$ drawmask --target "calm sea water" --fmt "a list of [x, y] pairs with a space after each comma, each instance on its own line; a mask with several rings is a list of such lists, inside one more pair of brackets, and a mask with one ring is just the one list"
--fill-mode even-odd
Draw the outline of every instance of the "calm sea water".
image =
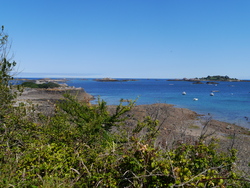
[[[140, 105], [141, 104], [166, 103], [175, 105], [177, 107], [187, 108], [200, 114], [213, 116], [212, 118], [250, 128], [250, 82], [220, 82], [216, 85], [201, 84], [193, 84], [193, 82], [183, 81], [168, 81], [165, 79], [138, 79], [137, 81], [121, 82], [98, 82], [91, 79], [71, 79], [66, 83], [70, 86], [81, 87], [85, 89], [85, 91], [97, 98], [99, 97], [104, 100], [110, 105], [119, 104], [120, 99], [128, 99], [137, 100], [136, 104]], [[214, 96], [210, 96], [211, 91], [219, 91], [214, 93]], [[193, 98], [198, 98], [198, 100], [194, 102]], [[185, 91], [187, 95], [181, 95]], [[96, 104], [96, 100], [92, 102]]]
[[[119, 104], [120, 99], [130, 99], [137, 100], [136, 104], [143, 104], [164, 103], [173, 104], [177, 107], [181, 107], [190, 109], [198, 113], [211, 116], [215, 119], [236, 124], [245, 127], [250, 128], [250, 82], [220, 82], [216, 85], [200, 84], [193, 84], [193, 82], [183, 81], [168, 81], [165, 79], [138, 79], [137, 81], [123, 82], [98, 82], [91, 79], [84, 80], [78, 79], [71, 79], [66, 83], [70, 86], [83, 87], [85, 91], [97, 98], [99, 97], [104, 100], [109, 104]], [[210, 96], [211, 91], [218, 91], [214, 92], [214, 96]], [[194, 101], [193, 98], [198, 98], [198, 101]], [[185, 91], [187, 95], [181, 95]], [[94, 104], [97, 101], [93, 101]]]

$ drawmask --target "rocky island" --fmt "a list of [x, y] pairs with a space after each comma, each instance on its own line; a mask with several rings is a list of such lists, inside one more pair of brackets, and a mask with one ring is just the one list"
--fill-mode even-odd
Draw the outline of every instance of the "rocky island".
[[227, 75], [225, 76], [215, 75], [217, 76], [210, 76], [199, 78], [199, 80], [206, 81], [242, 81], [236, 78], [231, 78], [228, 76]]
[[94, 79], [95, 81], [102, 82], [121, 82], [134, 81], [138, 81], [135, 79], [123, 79], [119, 80], [121, 79], [106, 78], [101, 78], [103, 79]]
[[238, 81], [236, 82], [242, 81], [246, 81], [244, 80], [240, 80], [236, 78], [231, 78], [228, 76], [227, 75], [225, 76], [215, 75], [217, 76], [210, 76], [198, 78], [199, 77], [194, 78], [190, 78], [176, 79], [170, 79], [167, 81], [191, 81], [195, 82], [206, 81], [212, 82], [219, 81], [231, 81], [233, 82]]

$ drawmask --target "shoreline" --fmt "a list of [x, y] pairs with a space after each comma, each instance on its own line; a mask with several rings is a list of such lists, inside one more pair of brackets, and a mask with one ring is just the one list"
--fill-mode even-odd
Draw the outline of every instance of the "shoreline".
[[[155, 145], [163, 149], [170, 148], [181, 143], [185, 143], [189, 144], [195, 143], [200, 137], [204, 137], [206, 142], [216, 141], [218, 144], [218, 151], [227, 152], [234, 147], [238, 151], [237, 156], [238, 157], [237, 164], [240, 169], [244, 169], [245, 173], [250, 174], [249, 162], [248, 157], [245, 157], [250, 155], [250, 130], [246, 128], [232, 124], [208, 118], [204, 116], [186, 108], [176, 108], [174, 105], [161, 103], [156, 103], [149, 105], [138, 105], [131, 109], [132, 110], [125, 115], [130, 118], [126, 122], [127, 127], [135, 127], [138, 122], [142, 121], [145, 117], [149, 116], [153, 119], [157, 119], [159, 122], [159, 134], [156, 140]], [[115, 108], [115, 106], [109, 106], [112, 112]]]
[[[125, 126], [128, 130], [134, 127], [139, 122], [144, 120], [148, 116], [155, 120], [159, 120], [159, 134], [155, 142], [157, 146], [163, 149], [168, 148], [180, 142], [183, 143], [194, 143], [202, 134], [206, 135], [210, 135], [207, 141], [218, 140], [219, 145], [218, 150], [226, 152], [232, 147], [238, 150], [238, 158], [237, 165], [248, 173], [250, 173], [250, 169], [248, 166], [249, 161], [248, 161], [246, 156], [250, 156], [250, 130], [247, 128], [232, 124], [212, 119], [189, 109], [176, 107], [175, 105], [163, 103], [154, 103], [156, 104], [136, 105], [128, 112], [123, 115], [128, 118], [125, 122]], [[37, 110], [45, 115], [51, 115], [54, 113], [55, 101], [59, 101], [63, 98], [62, 94], [66, 92], [47, 91], [36, 89], [30, 89], [16, 99], [20, 102], [30, 101], [37, 106]], [[94, 98], [83, 89], [81, 89], [82, 95], [78, 95], [78, 99], [87, 102]], [[116, 105], [108, 105], [108, 109], [111, 114], [114, 112]]]
[[[38, 79], [32, 80], [40, 83], [47, 82], [52, 82], [59, 83], [63, 87], [58, 88], [48, 89], [40, 89], [37, 93], [38, 89], [25, 88], [24, 93], [19, 98], [19, 100], [26, 100], [30, 98], [33, 98], [30, 100], [35, 100], [39, 101], [44, 100], [57, 100], [61, 98], [63, 93], [69, 92], [70, 94], [77, 95], [77, 99], [84, 100], [90, 102], [96, 100], [96, 98], [90, 94], [86, 92], [83, 88], [76, 88], [73, 86], [69, 86], [65, 83], [70, 80], [66, 78], [58, 78], [54, 79], [48, 78], [44, 78], [42, 79]], [[211, 117], [216, 120], [219, 121], [236, 125], [245, 128], [249, 129], [248, 124], [249, 123], [242, 120], [247, 120], [246, 117], [241, 118], [234, 121], [233, 119], [233, 121], [229, 119], [228, 120], [222, 117], [221, 119], [219, 114], [217, 119], [216, 116], [218, 115], [213, 116], [213, 112], [200, 112], [199, 110], [191, 109], [192, 110], [198, 113], [202, 113], [204, 117]], [[195, 81], [192, 79], [175, 79], [175, 81]], [[16, 80], [28, 81], [33, 79], [28, 79], [22, 78], [24, 79], [18, 79]], [[180, 105], [172, 104], [177, 108], [184, 108]], [[113, 79], [107, 78], [105, 79], [99, 79], [103, 81], [109, 80], [108, 81], [112, 80], [113, 82]], [[126, 81], [136, 81], [138, 80], [132, 79], [126, 79]], [[40, 95], [40, 93], [41, 92], [44, 94]], [[183, 107], [188, 109], [190, 109], [187, 107]], [[245, 81], [243, 80], [237, 80], [240, 81]], [[168, 81], [172, 79], [168, 79], [167, 81]], [[119, 81], [115, 79], [114, 79], [116, 81]], [[126, 102], [127, 100], [123, 101]], [[206, 80], [201, 80], [204, 81]]]
[[205, 112], [202, 110], [196, 109], [191, 109], [187, 107], [183, 107], [180, 105], [173, 105], [177, 108], [184, 108], [189, 109], [207, 118], [210, 118], [214, 120], [223, 122], [235, 125], [236, 126], [242, 127], [250, 130], [250, 123], [249, 118], [245, 116], [239, 117], [233, 119], [227, 118], [230, 116], [225, 116], [221, 113], [214, 113], [213, 111]]
[[[63, 94], [68, 93], [75, 96], [77, 100], [89, 103], [94, 100], [95, 100], [95, 97], [86, 92], [83, 88], [64, 88], [45, 89], [29, 88], [25, 88], [23, 94], [17, 97], [17, 101], [19, 102], [30, 101], [41, 106], [46, 105], [44, 106], [50, 107], [48, 106], [56, 101], [63, 99]], [[213, 124], [219, 124], [223, 127], [224, 131], [222, 132], [230, 132], [229, 130], [234, 127], [238, 130], [245, 131], [249, 131], [250, 134], [250, 129], [246, 127], [227, 122], [214, 119], [212, 116], [203, 114], [189, 109], [187, 108], [177, 107], [179, 106], [173, 104], [159, 103], [156, 103], [152, 104], [145, 104], [135, 105], [134, 109], [139, 109], [139, 111], [144, 111], [144, 110], [140, 108], [150, 109], [150, 107], [155, 108], [156, 105], [160, 108], [168, 108], [168, 109], [172, 115], [170, 116], [176, 117], [178, 122], [179, 119], [178, 116], [186, 116], [186, 114], [184, 113], [188, 113], [189, 120], [194, 119], [200, 119], [200, 121], [208, 120], [209, 119], [215, 123]], [[124, 100], [123, 103], [129, 102], [129, 100]], [[115, 105], [107, 105], [110, 106], [117, 106]], [[183, 119], [188, 119], [187, 116]], [[153, 114], [153, 112], [151, 109], [151, 114]], [[229, 131], [225, 131], [226, 128]], [[153, 109], [157, 111], [159, 110], [155, 109]], [[53, 107], [54, 105], [50, 106]], [[136, 114], [138, 113], [133, 112]], [[179, 113], [182, 112], [183, 114]]]

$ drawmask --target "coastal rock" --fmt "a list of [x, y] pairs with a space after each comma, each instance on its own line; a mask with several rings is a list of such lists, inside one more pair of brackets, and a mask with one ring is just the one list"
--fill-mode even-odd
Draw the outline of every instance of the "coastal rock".
[[32, 88], [25, 88], [21, 95], [17, 97], [15, 105], [19, 105], [21, 103], [29, 104], [30, 102], [35, 105], [37, 106], [37, 111], [40, 112], [44, 113], [46, 115], [50, 115], [54, 113], [54, 104], [58, 101], [62, 100], [64, 98], [63, 94], [69, 93], [73, 96], [75, 96], [77, 100], [88, 103], [92, 100], [94, 100], [93, 96], [85, 92], [86, 91], [82, 88], [67, 87], [63, 88], [44, 89]]
[[124, 79], [120, 81], [124, 82], [133, 81], [139, 81], [136, 79]]
[[220, 83], [214, 82], [206, 82], [206, 84], [213, 85], [214, 84], [215, 85]]
[[109, 78], [104, 78], [100, 79], [94, 79], [95, 81], [104, 82], [114, 82], [119, 81], [117, 79]]
[[25, 88], [22, 94], [16, 99], [19, 100], [42, 100], [58, 100], [63, 99], [63, 94], [68, 93], [74, 96], [76, 96], [77, 99], [81, 101], [88, 101], [93, 100], [94, 97], [85, 92], [86, 91], [82, 88], [71, 88], [67, 87], [69, 88], [57, 88], [49, 89], [31, 88]]
[[133, 81], [137, 81], [137, 79], [125, 79], [119, 80], [111, 78], [104, 78], [102, 79], [94, 79], [95, 81], [104, 82], [124, 82]]
[[[126, 120], [126, 129], [129, 134], [129, 130], [136, 126], [138, 122], [144, 121], [144, 118], [149, 116], [153, 119], [159, 120], [158, 129], [159, 129], [159, 133], [155, 143], [158, 147], [163, 149], [175, 147], [182, 143], [197, 143], [197, 140], [202, 137], [206, 138], [203, 142], [210, 142], [215, 139], [219, 139], [219, 144], [218, 151], [226, 152], [233, 147], [238, 150], [238, 160], [237, 162], [238, 168], [243, 169], [246, 173], [250, 174], [250, 169], [248, 166], [249, 161], [246, 156], [250, 156], [250, 133], [249, 129], [248, 129], [232, 124], [211, 119], [210, 117], [204, 116], [197, 113], [188, 109], [182, 108], [176, 108], [175, 106], [168, 104], [158, 103], [160, 104], [144, 105], [140, 105], [136, 106], [130, 111], [125, 114], [125, 116], [130, 118]], [[111, 113], [115, 111], [115, 106], [108, 106]], [[144, 130], [142, 134], [146, 134], [148, 130]]]
[[197, 81], [193, 82], [193, 84], [202, 84], [204, 83], [200, 81]]

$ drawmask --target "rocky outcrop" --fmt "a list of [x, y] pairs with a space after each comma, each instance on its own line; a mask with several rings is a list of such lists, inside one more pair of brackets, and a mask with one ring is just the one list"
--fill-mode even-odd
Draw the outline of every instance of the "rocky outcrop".
[[204, 83], [200, 81], [197, 81], [193, 82], [193, 84], [202, 84]]
[[137, 81], [137, 79], [124, 79], [120, 80], [122, 79], [117, 80], [119, 79], [107, 78], [104, 78], [100, 79], [94, 79], [95, 81], [104, 82], [124, 82], [133, 81]]
[[220, 83], [210, 81], [208, 82], [206, 82], [206, 84], [210, 85], [214, 85], [212, 84], [216, 85]]
[[85, 91], [83, 88], [61, 88], [45, 89], [29, 88], [25, 88], [25, 89], [21, 95], [21, 96], [18, 97], [18, 100], [58, 100], [63, 99], [63, 94], [69, 93], [70, 94], [74, 96], [76, 96], [77, 99], [81, 101], [88, 101], [93, 100], [94, 97], [87, 93]]
[[41, 112], [46, 115], [50, 115], [54, 113], [54, 105], [56, 102], [64, 99], [64, 94], [68, 93], [72, 95], [73, 96], [75, 96], [78, 101], [87, 102], [87, 103], [95, 98], [91, 95], [85, 92], [86, 91], [82, 88], [66, 87], [62, 87], [64, 88], [43, 89], [33, 88], [25, 88], [21, 95], [17, 97], [16, 102], [14, 105], [18, 106], [20, 103], [24, 103], [29, 106], [31, 104], [36, 105], [36, 108], [37, 112]]
[[117, 79], [109, 78], [104, 78], [100, 79], [95, 79], [95, 81], [104, 82], [114, 82], [119, 81]]

